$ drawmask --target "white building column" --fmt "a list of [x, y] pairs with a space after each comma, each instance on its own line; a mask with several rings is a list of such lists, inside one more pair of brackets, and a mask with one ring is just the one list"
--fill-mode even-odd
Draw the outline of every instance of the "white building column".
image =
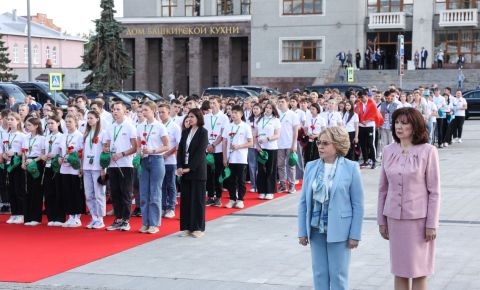
[[428, 52], [428, 56], [426, 66], [427, 68], [431, 68], [436, 53], [433, 49], [433, 27], [434, 5], [432, 5], [431, 1], [414, 1], [413, 8], [413, 18], [412, 41], [412, 59], [416, 49], [420, 52], [423, 46]]

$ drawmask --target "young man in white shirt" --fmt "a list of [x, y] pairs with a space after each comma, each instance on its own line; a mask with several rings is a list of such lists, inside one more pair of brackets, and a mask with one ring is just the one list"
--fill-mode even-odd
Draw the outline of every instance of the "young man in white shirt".
[[462, 143], [462, 135], [463, 127], [465, 119], [466, 111], [468, 107], [467, 102], [463, 97], [462, 91], [461, 90], [457, 90], [456, 92], [456, 96], [454, 100], [454, 104], [457, 106], [457, 110], [456, 110], [453, 127], [453, 138], [454, 138], [453, 142], [456, 143]]
[[164, 212], [164, 217], [170, 219], [175, 217], [175, 210], [177, 194], [176, 189], [176, 176], [175, 174], [177, 165], [176, 153], [181, 137], [181, 130], [177, 123], [170, 117], [170, 104], [161, 104], [158, 106], [159, 110], [159, 116], [161, 121], [164, 125], [168, 133], [170, 149], [163, 154], [165, 165], [165, 175], [162, 186], [162, 212]]
[[[438, 111], [436, 132], [437, 132], [437, 138], [438, 146], [439, 148], [443, 148], [444, 140], [445, 136], [444, 136], [446, 129], [447, 124], [446, 123], [446, 111], [448, 107], [445, 99], [441, 94], [440, 96], [440, 92], [439, 88], [435, 88], [434, 90], [434, 94], [433, 101], [437, 107]], [[444, 92], [450, 94], [450, 88], [446, 87]]]
[[75, 97], [75, 104], [77, 107], [79, 109], [84, 112], [84, 118], [82, 118], [86, 121], [87, 120], [88, 110], [86, 105], [87, 105], [88, 100], [86, 96], [84, 95], [79, 95]]
[[427, 128], [429, 132], [429, 144], [434, 144], [434, 140], [436, 128], [436, 121], [438, 114], [438, 109], [436, 105], [433, 101], [433, 97], [430, 93], [427, 98], [427, 106], [429, 113], [429, 117], [427, 121]]
[[131, 102], [131, 109], [129, 113], [129, 118], [132, 120], [133, 124], [137, 124], [138, 118], [137, 112], [140, 107], [140, 101], [137, 99], [132, 99]]
[[297, 114], [290, 110], [288, 106], [288, 98], [285, 96], [279, 96], [277, 102], [277, 106], [279, 111], [281, 127], [280, 136], [278, 142], [278, 151], [277, 156], [278, 160], [277, 167], [280, 184], [279, 192], [283, 192], [287, 190], [286, 185], [288, 180], [288, 187], [289, 185], [288, 193], [295, 193], [295, 189], [296, 173], [295, 166], [289, 166], [288, 162], [291, 153], [297, 151], [297, 145], [298, 131], [300, 124]]
[[230, 199], [225, 208], [244, 208], [244, 197], [246, 190], [246, 172], [248, 161], [248, 148], [253, 145], [253, 137], [251, 127], [246, 123], [242, 121], [243, 111], [241, 106], [236, 105], [232, 107], [232, 112], [231, 114], [232, 122], [226, 125], [223, 135], [222, 149], [223, 153], [223, 165], [231, 169], [231, 175], [227, 180], [226, 187], [228, 187]]
[[217, 96], [213, 96], [209, 98], [211, 113], [204, 116], [205, 123], [204, 127], [208, 132], [209, 145], [207, 147], [207, 154], [212, 154], [214, 158], [214, 169], [210, 164], [207, 168], [208, 173], [207, 176], [207, 185], [208, 199], [205, 206], [212, 206], [221, 207], [221, 203], [222, 187], [218, 180], [224, 169], [222, 151], [222, 137], [225, 126], [227, 126], [229, 122], [228, 117], [220, 111], [220, 105], [221, 99]]
[[133, 181], [133, 163], [132, 165], [133, 155], [137, 150], [137, 130], [131, 122], [127, 122], [125, 118], [126, 106], [123, 102], [117, 102], [113, 104], [112, 111], [115, 122], [108, 128], [106, 142], [104, 146], [104, 152], [111, 154], [111, 160], [107, 172], [110, 178], [110, 186], [113, 206], [116, 219], [112, 225], [105, 229], [109, 231], [117, 230], [126, 231], [130, 231], [130, 226], [129, 221], [132, 201]]

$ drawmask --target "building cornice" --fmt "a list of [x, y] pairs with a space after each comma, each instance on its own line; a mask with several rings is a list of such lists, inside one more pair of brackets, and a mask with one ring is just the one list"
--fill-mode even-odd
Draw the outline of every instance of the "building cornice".
[[116, 20], [123, 24], [159, 24], [196, 23], [217, 23], [240, 22], [251, 22], [251, 15], [234, 15], [230, 16], [207, 16], [185, 17], [145, 17], [123, 18], [116, 18]]

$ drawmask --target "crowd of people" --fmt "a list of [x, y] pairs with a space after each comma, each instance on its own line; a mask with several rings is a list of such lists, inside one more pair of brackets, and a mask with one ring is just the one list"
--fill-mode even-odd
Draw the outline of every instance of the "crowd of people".
[[[162, 217], [174, 218], [178, 189], [182, 187], [182, 182], [195, 176], [205, 183], [206, 201], [199, 197], [192, 205], [201, 208], [207, 206], [243, 208], [248, 178], [250, 192], [257, 192], [260, 199], [273, 199], [277, 192], [295, 193], [295, 185], [303, 178], [304, 165], [319, 158], [316, 142], [322, 132], [329, 128], [341, 126], [348, 132], [350, 146], [345, 158], [360, 162], [360, 167], [376, 169], [382, 157], [383, 148], [392, 142], [392, 113], [399, 108], [412, 107], [421, 112], [429, 132], [429, 143], [436, 143], [440, 149], [461, 140], [467, 104], [459, 90], [454, 97], [447, 87], [441, 96], [439, 87], [419, 88], [409, 94], [392, 86], [383, 93], [376, 89], [355, 92], [351, 90], [343, 94], [334, 88], [323, 93], [298, 91], [277, 96], [262, 95], [245, 99], [214, 96], [178, 96], [170, 101], [133, 100], [129, 108], [119, 100], [110, 100], [106, 106], [103, 96], [91, 101], [82, 95], [72, 98], [64, 118], [64, 111], [47, 102], [40, 111], [37, 104], [14, 104], [1, 112], [1, 181], [2, 212], [12, 214], [7, 223], [35, 226], [41, 223], [44, 202], [49, 226], [81, 227], [80, 215], [90, 212], [91, 221], [86, 228], [103, 228], [106, 211], [105, 191], [109, 194], [116, 220], [107, 230], [130, 230], [130, 216], [142, 216], [142, 232], [158, 232]], [[202, 149], [203, 143], [189, 134], [194, 118], [198, 127], [205, 128], [207, 137], [204, 160], [199, 160], [198, 169], [188, 168], [188, 164], [195, 159], [188, 156], [191, 151]], [[229, 202], [222, 206], [221, 196], [225, 189], [229, 191]], [[187, 143], [182, 148], [184, 156], [176, 154], [183, 137]], [[204, 231], [204, 225], [187, 229], [191, 232]], [[135, 196], [135, 210], [131, 212], [132, 196]], [[205, 174], [194, 171], [202, 171], [202, 162], [206, 162]], [[193, 148], [188, 145], [194, 141], [199, 144]]]

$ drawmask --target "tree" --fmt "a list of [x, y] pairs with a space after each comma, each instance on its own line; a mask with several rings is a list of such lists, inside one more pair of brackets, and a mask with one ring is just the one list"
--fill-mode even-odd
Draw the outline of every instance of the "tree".
[[130, 58], [126, 51], [122, 40], [119, 34], [125, 29], [114, 18], [114, 0], [101, 0], [100, 6], [102, 10], [100, 19], [95, 20], [96, 26], [95, 34], [91, 36], [85, 46], [85, 53], [83, 57], [82, 71], [92, 71], [85, 79], [83, 83], [87, 84], [86, 90], [99, 92], [121, 90], [122, 88], [122, 82], [133, 74]]
[[13, 73], [13, 69], [9, 67], [10, 62], [9, 55], [7, 51], [8, 48], [4, 46], [6, 44], [5, 43], [2, 39], [3, 36], [0, 33], [0, 82], [6, 82], [16, 80], [18, 76]]

